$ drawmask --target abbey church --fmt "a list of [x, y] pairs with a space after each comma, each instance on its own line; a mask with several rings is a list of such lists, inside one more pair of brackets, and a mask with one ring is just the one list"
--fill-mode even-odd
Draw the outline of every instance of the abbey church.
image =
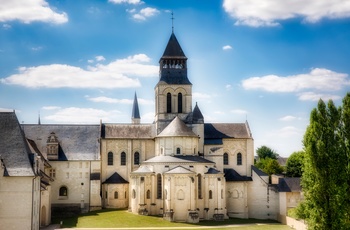
[[[154, 90], [155, 96], [155, 115], [153, 123], [142, 123], [136, 93], [131, 113], [131, 124], [107, 123], [92, 125], [19, 124], [15, 112], [0, 112], [0, 220], [6, 227], [15, 224], [9, 216], [17, 215], [24, 227], [28, 223], [29, 227], [20, 229], [37, 229], [50, 223], [52, 215], [62, 212], [72, 211], [83, 212], [105, 208], [124, 208], [135, 214], [162, 216], [165, 220], [195, 223], [201, 220], [222, 220], [232, 217], [240, 218], [279, 219], [286, 214], [287, 209], [296, 205], [300, 198], [300, 188], [293, 182], [280, 177], [277, 182], [269, 183], [269, 176], [254, 167], [254, 141], [248, 122], [236, 123], [206, 123], [199, 106], [192, 101], [192, 82], [187, 70], [187, 58], [173, 32], [159, 61], [159, 80]], [[10, 204], [9, 200], [18, 203], [18, 207]], [[18, 208], [23, 206], [19, 216]], [[32, 205], [24, 207], [23, 203]], [[22, 186], [25, 182], [29, 186]]]

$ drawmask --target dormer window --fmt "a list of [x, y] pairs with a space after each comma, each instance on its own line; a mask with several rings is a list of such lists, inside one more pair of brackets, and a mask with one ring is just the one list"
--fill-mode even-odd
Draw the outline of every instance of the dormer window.
[[176, 154], [181, 154], [181, 149], [179, 148], [176, 149]]
[[48, 137], [47, 142], [47, 156], [48, 160], [56, 160], [58, 159], [59, 147], [59, 142], [57, 137], [54, 132], [53, 133], [52, 131]]

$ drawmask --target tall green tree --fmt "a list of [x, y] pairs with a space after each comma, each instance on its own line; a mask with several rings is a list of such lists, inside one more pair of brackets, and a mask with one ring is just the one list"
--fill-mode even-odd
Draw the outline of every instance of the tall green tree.
[[310, 123], [305, 133], [303, 142], [305, 147], [304, 170], [302, 178], [302, 186], [305, 199], [302, 205], [308, 226], [308, 229], [326, 230], [345, 229], [349, 229], [348, 215], [347, 217], [349, 203], [347, 203], [349, 178], [348, 169], [348, 164], [349, 160], [345, 146], [345, 142], [344, 138], [345, 134], [342, 121], [343, 115], [341, 107], [337, 109], [331, 99], [327, 106], [321, 99], [318, 103], [317, 108], [313, 109], [310, 116]]
[[282, 174], [284, 170], [284, 168], [280, 165], [276, 159], [268, 158], [263, 158], [265, 159], [260, 159], [255, 165], [256, 167], [260, 169], [264, 172], [268, 174], [270, 176], [273, 174]]
[[258, 154], [259, 159], [271, 158], [272, 159], [277, 159], [278, 155], [279, 156], [275, 151], [270, 148], [266, 146], [262, 146], [260, 147], [256, 150], [257, 156]]
[[301, 177], [302, 175], [303, 165], [304, 157], [304, 153], [303, 151], [299, 151], [291, 154], [287, 160], [286, 165], [286, 176], [291, 177]]

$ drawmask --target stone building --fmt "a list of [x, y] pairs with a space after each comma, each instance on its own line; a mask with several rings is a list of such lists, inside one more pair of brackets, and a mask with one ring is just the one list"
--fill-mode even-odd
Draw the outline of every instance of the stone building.
[[[221, 220], [231, 217], [243, 218], [278, 219], [280, 215], [286, 215], [287, 204], [289, 194], [279, 194], [287, 190], [280, 189], [279, 185], [269, 183], [268, 175], [254, 167], [254, 140], [247, 121], [240, 123], [206, 123], [198, 104], [192, 105], [192, 84], [188, 75], [187, 59], [174, 33], [172, 33], [159, 63], [159, 80], [154, 89], [155, 97], [155, 118], [153, 123], [142, 123], [136, 94], [135, 93], [130, 124], [102, 123], [95, 125], [65, 125], [45, 124], [19, 125], [15, 113], [0, 113], [0, 155], [1, 159], [0, 186], [0, 221], [10, 226], [18, 208], [20, 209], [22, 224], [34, 229], [48, 224], [53, 214], [69, 214], [105, 208], [124, 208], [139, 215], [159, 215], [170, 221], [181, 221], [195, 223], [201, 220]], [[9, 196], [18, 202], [18, 206], [9, 205]], [[284, 203], [280, 204], [282, 197]], [[15, 190], [19, 192], [11, 194]]]

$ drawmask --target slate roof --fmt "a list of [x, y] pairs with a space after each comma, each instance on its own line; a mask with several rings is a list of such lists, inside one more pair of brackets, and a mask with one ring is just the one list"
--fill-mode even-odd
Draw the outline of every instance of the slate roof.
[[224, 170], [225, 176], [224, 174], [226, 181], [230, 182], [241, 181], [252, 181], [252, 178], [250, 177], [240, 175], [240, 174], [233, 169], [231, 168], [225, 168]]
[[246, 123], [208, 123], [204, 124], [204, 143], [207, 144], [222, 144], [222, 139], [225, 138], [252, 138], [249, 127]]
[[194, 106], [193, 112], [192, 112], [188, 115], [186, 119], [186, 123], [195, 124], [203, 124], [204, 122], [204, 117], [201, 112], [196, 102], [195, 108]]
[[42, 153], [46, 153], [47, 139], [51, 132], [54, 132], [58, 139], [59, 143], [59, 160], [98, 160], [100, 153], [100, 145], [99, 141], [100, 135], [100, 125], [53, 125], [45, 124], [37, 125], [39, 124], [30, 125], [24, 124], [22, 126], [26, 137], [34, 141], [39, 149]]
[[301, 192], [301, 184], [300, 186], [301, 179], [298, 177], [291, 178], [287, 177], [288, 178], [279, 178], [278, 188], [279, 192]]
[[1, 160], [5, 167], [5, 171], [4, 176], [35, 176], [33, 169], [29, 156], [31, 153], [27, 142], [21, 129], [21, 127], [17, 119], [15, 112], [0, 112], [0, 156]]
[[141, 165], [138, 169], [132, 172], [133, 173], [152, 173], [154, 172], [150, 170], [147, 166], [143, 165]]
[[158, 156], [151, 158], [148, 160], [144, 161], [144, 163], [179, 163], [177, 164], [186, 163], [204, 163], [213, 164], [215, 163], [199, 156], [186, 156], [180, 155], [178, 156]]
[[209, 168], [207, 172], [204, 174], [220, 174], [223, 173], [218, 170], [214, 168]]
[[113, 174], [107, 179], [106, 180], [106, 181], [102, 183], [104, 184], [125, 184], [130, 182], [127, 181], [121, 176], [116, 172]]
[[155, 127], [153, 124], [103, 124], [102, 127], [102, 138], [109, 139], [109, 138], [124, 139], [152, 139], [156, 136]]
[[172, 33], [169, 39], [168, 43], [162, 56], [162, 58], [170, 58], [168, 57], [174, 58], [172, 57], [187, 59], [176, 37], [174, 33]]
[[185, 168], [181, 166], [178, 166], [164, 173], [167, 174], [194, 174], [196, 173], [192, 171]]
[[198, 135], [197, 135], [188, 127], [186, 125], [180, 118], [176, 116], [173, 120], [158, 136], [159, 137], [173, 137], [177, 136], [184, 137], [198, 137]]
[[251, 167], [254, 172], [259, 176], [261, 177], [262, 176], [268, 176], [268, 174], [267, 174], [256, 167], [252, 165]]

